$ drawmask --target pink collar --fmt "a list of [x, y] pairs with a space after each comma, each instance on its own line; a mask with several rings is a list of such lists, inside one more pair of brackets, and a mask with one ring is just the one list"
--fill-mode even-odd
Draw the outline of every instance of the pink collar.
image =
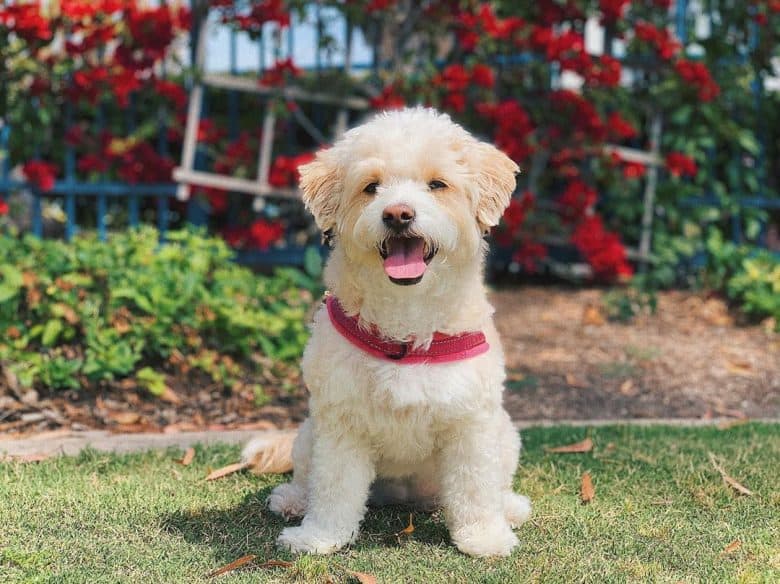
[[346, 314], [336, 297], [331, 295], [325, 300], [330, 320], [338, 332], [351, 343], [360, 349], [378, 358], [403, 364], [442, 363], [464, 360], [484, 353], [490, 348], [483, 332], [468, 332], [457, 335], [448, 335], [436, 332], [429, 348], [414, 348], [411, 342], [399, 342], [387, 340], [380, 336], [373, 325], [369, 331], [360, 327], [358, 317]]

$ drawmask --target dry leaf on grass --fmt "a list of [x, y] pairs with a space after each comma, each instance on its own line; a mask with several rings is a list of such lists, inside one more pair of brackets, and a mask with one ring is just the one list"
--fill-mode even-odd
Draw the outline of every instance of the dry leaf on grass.
[[405, 535], [409, 535], [414, 532], [415, 528], [413, 524], [413, 515], [411, 512], [409, 515], [409, 523], [407, 527], [395, 534], [397, 536]]
[[749, 496], [753, 495], [753, 492], [726, 473], [722, 466], [718, 463], [713, 453], [709, 453], [710, 460], [714, 467], [720, 474], [724, 482], [738, 492], [743, 495]]
[[545, 446], [545, 450], [550, 453], [585, 453], [590, 452], [593, 448], [593, 444], [592, 439], [588, 437], [581, 441], [573, 444], [551, 448]]
[[249, 467], [251, 464], [244, 462], [235, 463], [210, 472], [206, 477], [205, 480], [210, 481], [219, 479], [229, 475], [243, 470]]
[[580, 497], [583, 504], [586, 504], [593, 500], [595, 496], [595, 490], [593, 486], [590, 474], [587, 471], [582, 474], [581, 480]]
[[195, 456], [195, 449], [191, 447], [185, 451], [185, 453], [182, 458], [178, 461], [181, 465], [186, 466], [190, 465], [193, 461]]
[[731, 373], [742, 376], [751, 377], [755, 374], [750, 363], [746, 361], [733, 359], [726, 360], [726, 369]]
[[272, 568], [274, 567], [289, 568], [293, 566], [292, 562], [280, 560], [269, 560], [257, 566], [260, 568]]
[[360, 584], [377, 584], [377, 580], [375, 576], [364, 572], [352, 571], [348, 570], [347, 573], [354, 578], [357, 579]]
[[235, 570], [253, 561], [257, 556], [253, 554], [249, 554], [242, 557], [218, 569], [213, 571], [206, 576], [209, 578], [213, 578], [221, 575]]
[[742, 545], [740, 540], [735, 540], [730, 543], [724, 547], [725, 548], [721, 551], [721, 555], [727, 555], [732, 553], [738, 550]]

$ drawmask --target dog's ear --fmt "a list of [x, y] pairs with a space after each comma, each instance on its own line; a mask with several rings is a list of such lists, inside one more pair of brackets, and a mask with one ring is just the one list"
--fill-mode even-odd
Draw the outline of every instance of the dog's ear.
[[307, 209], [311, 211], [317, 224], [324, 233], [335, 228], [339, 194], [342, 188], [341, 172], [334, 153], [330, 150], [320, 150], [313, 161], [299, 167], [300, 179], [300, 188], [302, 192], [302, 199]]
[[486, 231], [499, 223], [504, 211], [509, 204], [512, 195], [516, 188], [516, 180], [515, 176], [519, 171], [519, 167], [508, 156], [492, 145], [481, 141], [475, 146], [476, 154], [473, 159], [475, 166], [475, 170], [478, 193], [477, 208], [477, 220], [482, 230]]

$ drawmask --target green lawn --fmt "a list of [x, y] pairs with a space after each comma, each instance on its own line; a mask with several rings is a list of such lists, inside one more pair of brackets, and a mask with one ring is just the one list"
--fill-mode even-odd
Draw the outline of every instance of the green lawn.
[[[408, 524], [408, 510], [398, 507], [369, 511], [360, 540], [351, 548], [328, 558], [302, 557], [289, 568], [246, 568], [218, 577], [223, 582], [349, 581], [348, 570], [370, 572], [381, 582], [771, 582], [780, 582], [780, 425], [748, 424], [725, 430], [714, 428], [621, 427], [536, 429], [523, 432], [526, 446], [515, 486], [534, 500], [535, 517], [519, 531], [521, 544], [510, 558], [485, 561], [462, 556], [450, 545], [441, 514], [414, 514], [415, 531], [410, 535], [394, 536]], [[191, 466], [178, 465], [179, 451], [117, 456], [87, 452], [76, 458], [62, 458], [35, 464], [0, 463], [0, 582], [200, 582], [213, 570], [251, 552], [259, 560], [292, 558], [272, 545], [284, 523], [264, 509], [264, 501], [272, 486], [285, 478], [236, 474], [210, 483], [202, 480], [208, 471], [237, 460], [237, 447], [200, 448]], [[543, 448], [579, 441], [589, 435], [596, 447], [588, 454], [548, 454]], [[708, 453], [713, 452], [727, 473], [754, 492], [753, 496], [738, 495], [714, 469]], [[580, 476], [586, 469], [592, 475], [596, 496], [588, 506], [579, 501]], [[737, 539], [741, 545], [729, 554], [722, 551]]]

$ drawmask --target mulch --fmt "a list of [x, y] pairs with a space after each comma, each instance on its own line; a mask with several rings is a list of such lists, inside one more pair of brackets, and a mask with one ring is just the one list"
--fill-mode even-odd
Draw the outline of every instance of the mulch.
[[[745, 324], [718, 298], [687, 292], [660, 293], [657, 315], [641, 315], [629, 324], [609, 322], [602, 311], [605, 290], [529, 286], [498, 290], [492, 294], [498, 327], [503, 339], [508, 369], [506, 405], [515, 420], [550, 420], [664, 418], [780, 418], [780, 335], [770, 331], [771, 323]], [[67, 391], [44, 395], [11, 387], [0, 375], [0, 436], [7, 438], [60, 429], [78, 430], [99, 429], [122, 433], [241, 429], [284, 429], [298, 424], [306, 416], [306, 392], [298, 372], [293, 368], [281, 380], [262, 383], [268, 402], [258, 407], [251, 386], [259, 380], [245, 379], [231, 392], [196, 371], [167, 377], [175, 400], [155, 399], [128, 382], [106, 383], [91, 391]]]

